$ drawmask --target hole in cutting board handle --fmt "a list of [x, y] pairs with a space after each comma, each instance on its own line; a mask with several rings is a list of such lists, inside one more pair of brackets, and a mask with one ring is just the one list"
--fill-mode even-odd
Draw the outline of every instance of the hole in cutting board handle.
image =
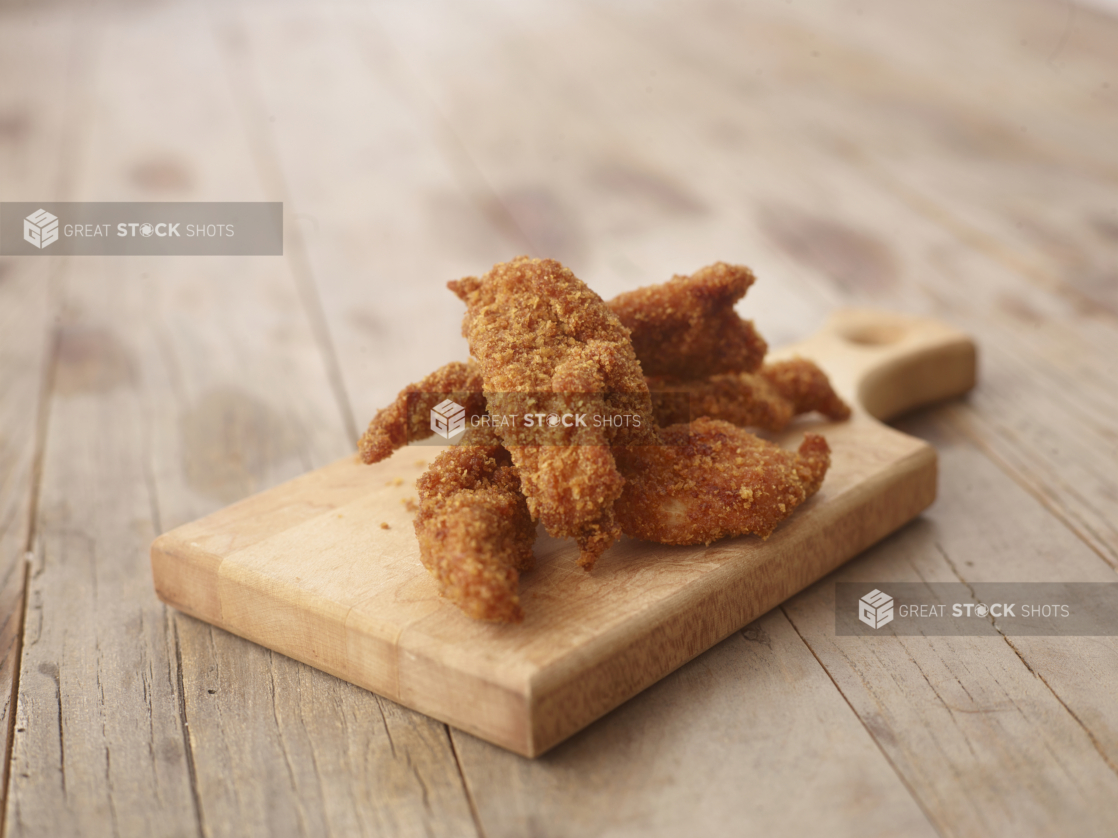
[[846, 324], [839, 328], [839, 335], [848, 342], [861, 346], [884, 346], [897, 343], [905, 336], [905, 329], [899, 325], [887, 323], [858, 323], [854, 324]]
[[935, 320], [870, 311], [852, 311], [839, 314], [834, 325], [834, 333], [854, 351], [845, 357], [856, 382], [856, 400], [868, 414], [882, 421], [888, 421], [910, 410], [964, 393], [974, 386], [976, 375], [976, 350], [973, 342], [967, 335]]

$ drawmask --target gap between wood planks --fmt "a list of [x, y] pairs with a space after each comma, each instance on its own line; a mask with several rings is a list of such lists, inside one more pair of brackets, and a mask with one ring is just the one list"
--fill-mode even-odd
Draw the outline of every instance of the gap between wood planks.
[[[36, 546], [38, 514], [52, 394], [59, 347], [59, 330], [55, 323], [61, 309], [60, 290], [63, 277], [69, 265], [69, 258], [57, 257], [51, 260], [46, 277], [46, 313], [39, 387], [36, 402], [26, 529], [19, 569], [12, 572], [20, 581], [18, 606], [7, 615], [2, 631], [6, 632], [14, 615], [19, 614], [12, 641], [5, 656], [11, 668], [11, 687], [8, 697], [8, 713], [3, 750], [4, 763], [0, 770], [0, 835], [8, 835], [7, 807], [11, 781], [12, 758], [21, 675], [24, 638], [28, 615], [31, 566]], [[89, 14], [78, 12], [81, 21], [71, 24], [63, 93], [65, 100], [55, 182], [49, 196], [63, 201], [72, 199], [77, 168], [77, 149], [90, 95], [89, 68], [95, 41], [84, 24]]]
[[8, 627], [12, 620], [18, 618], [13, 630], [13, 635], [5, 660], [11, 669], [11, 688], [7, 698], [8, 714], [4, 755], [2, 792], [0, 798], [0, 835], [5, 834], [6, 826], [5, 816], [11, 768], [11, 757], [14, 740], [16, 717], [15, 711], [19, 693], [19, 689], [24, 630], [28, 604], [28, 588], [30, 572], [30, 562], [25, 555], [20, 570], [21, 588], [18, 610], [9, 614], [4, 624], [0, 629], [0, 636], [8, 633]]
[[451, 732], [448, 725], [444, 725], [444, 729], [466, 796], [473, 822], [479, 838], [486, 838], [475, 799], [462, 766], [461, 760]]
[[911, 785], [903, 773], [881, 744], [879, 738], [869, 726], [839, 685], [830, 671], [822, 662], [811, 645], [804, 637], [787, 611], [783, 603], [778, 608], [796, 633], [800, 640], [833, 685], [835, 689], [884, 758], [926, 818], [928, 822], [939, 835], [943, 836], [944, 832], [939, 826], [934, 815], [926, 806], [922, 798]]
[[[58, 329], [48, 327], [44, 336], [43, 365], [41, 370], [35, 420], [26, 530], [21, 559], [18, 607], [9, 612], [0, 631], [6, 634], [11, 621], [18, 612], [18, 620], [14, 628], [14, 635], [5, 655], [6, 662], [11, 666], [11, 687], [8, 698], [8, 714], [0, 795], [0, 835], [6, 835], [7, 801], [11, 778], [11, 758], [13, 749], [22, 662], [23, 642], [28, 610], [30, 573], [35, 547], [37, 517], [42, 477], [42, 468], [49, 422], [50, 398], [53, 387], [59, 342]], [[48, 276], [48, 311], [58, 311], [57, 291], [62, 270], [58, 265], [66, 265], [65, 261], [53, 263]]]
[[[1049, 683], [1043, 674], [1030, 665], [1024, 656], [1010, 638], [1001, 630], [996, 621], [992, 621], [993, 627], [1006, 643], [1014, 652], [1029, 672], [1039, 679], [1070, 716], [1082, 729], [1102, 759], [1113, 772], [1118, 776], [1118, 767], [1111, 759], [1095, 735]], [[973, 599], [978, 599], [972, 586], [959, 570], [957, 565], [950, 557], [941, 545], [937, 542], [934, 546], [940, 554], [958, 580], [967, 587]]]
[[1096, 554], [1104, 562], [1118, 572], [1118, 567], [1111, 556], [1107, 555], [1098, 545], [1097, 540], [1093, 539], [1081, 531], [1074, 521], [1070, 519], [1062, 508], [1041, 492], [1037, 491], [1033, 483], [1024, 477], [985, 440], [957, 415], [957, 407], [953, 405], [945, 407], [946, 420], [955, 431], [964, 436], [981, 451], [983, 455], [1026, 492], [1044, 506], [1058, 521]]
[[190, 740], [189, 725], [186, 708], [181, 649], [177, 621], [174, 615], [168, 607], [164, 606], [164, 617], [171, 629], [169, 633], [173, 638], [176, 669], [176, 686], [181, 730], [190, 783], [191, 794], [200, 836], [206, 835], [205, 823], [198, 786], [193, 746]]

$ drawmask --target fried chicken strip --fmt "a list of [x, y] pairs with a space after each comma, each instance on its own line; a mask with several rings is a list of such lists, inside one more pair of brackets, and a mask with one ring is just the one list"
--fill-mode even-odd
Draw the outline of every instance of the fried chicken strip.
[[662, 426], [680, 423], [704, 416], [727, 421], [735, 425], [755, 427], [776, 432], [784, 429], [796, 415], [817, 411], [829, 419], [836, 421], [850, 418], [850, 409], [834, 391], [825, 373], [811, 361], [799, 357], [784, 361], [765, 364], [758, 373], [728, 373], [694, 381], [677, 382], [664, 379], [648, 379], [657, 422]]
[[580, 549], [579, 565], [590, 570], [598, 556], [621, 536], [612, 508], [624, 485], [609, 446], [618, 440], [640, 440], [653, 431], [650, 395], [626, 329], [595, 292], [556, 261], [521, 257], [498, 265], [482, 278], [469, 277], [447, 285], [468, 306], [462, 329], [483, 376], [488, 411], [492, 417], [563, 413], [603, 416], [640, 415], [646, 420], [637, 428], [594, 424], [550, 429], [546, 438], [517, 421], [496, 430], [516, 466], [532, 517], [542, 522], [552, 537], [575, 537]]
[[614, 450], [627, 483], [614, 509], [626, 535], [665, 544], [681, 545], [705, 543], [750, 532], [765, 538], [806, 499], [818, 490], [829, 466], [830, 452], [824, 437], [807, 433], [798, 452], [787, 451], [725, 421], [701, 418], [688, 425], [674, 425], [661, 430], [662, 445], [620, 447]]
[[480, 370], [476, 366], [459, 362], [452, 362], [435, 371], [417, 383], [410, 384], [401, 391], [391, 405], [378, 411], [357, 444], [364, 463], [371, 464], [387, 458], [391, 453], [409, 442], [432, 436], [429, 416], [432, 408], [448, 397], [466, 408], [467, 418], [484, 414], [485, 407]]
[[624, 293], [609, 301], [608, 306], [631, 332], [632, 344], [646, 376], [668, 376], [680, 380], [700, 379], [714, 374], [736, 372], [754, 372], [761, 364], [768, 347], [750, 321], [742, 320], [734, 310], [734, 303], [743, 297], [756, 278], [748, 268], [719, 262], [696, 271], [692, 276], [677, 275], [667, 282]]
[[535, 527], [520, 488], [520, 482], [509, 455], [491, 432], [470, 430], [464, 442], [441, 452], [417, 482], [421, 505], [414, 522], [422, 563], [437, 581], [441, 593], [473, 619], [517, 624], [525, 617], [518, 598], [518, 571], [531, 569]]

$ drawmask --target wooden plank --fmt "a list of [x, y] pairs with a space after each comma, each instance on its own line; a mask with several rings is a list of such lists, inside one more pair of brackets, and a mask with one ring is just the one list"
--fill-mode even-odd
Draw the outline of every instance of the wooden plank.
[[786, 834], [852, 836], [937, 835], [882, 755], [780, 611], [775, 609], [541, 758], [528, 762], [466, 734], [454, 733], [459, 756], [487, 836], [620, 834], [649, 836]]
[[1118, 825], [1118, 816], [1112, 804], [1118, 793], [1116, 715], [1111, 698], [1118, 685], [1115, 638], [836, 637], [833, 612], [834, 582], [945, 581], [1113, 581], [1113, 570], [1065, 528], [1053, 525], [1040, 505], [934, 414], [904, 426], [934, 440], [942, 458], [940, 500], [919, 522], [784, 605], [785, 612], [915, 794], [942, 835], [970, 835], [1006, 831], [1024, 835], [1110, 835]]
[[[69, 319], [61, 334], [37, 523], [38, 541], [29, 590], [30, 601], [23, 654], [7, 819], [8, 834], [73, 835], [113, 831], [154, 834], [170, 826], [181, 834], [197, 833], [176, 691], [175, 662], [162, 609], [148, 597], [142, 547], [154, 534], [148, 467], [143, 444], [146, 428], [133, 385], [135, 350], [112, 326], [106, 310], [95, 321], [97, 303], [126, 310], [119, 292], [93, 270], [73, 268], [75, 282], [67, 287], [67, 302], [94, 304], [77, 323]], [[97, 292], [91, 300], [75, 288]]]
[[[619, 544], [591, 577], [574, 568], [572, 543], [546, 542], [536, 550], [541, 567], [521, 583], [528, 618], [522, 626], [494, 626], [470, 621], [448, 602], [438, 600], [434, 584], [422, 568], [402, 500], [403, 487], [421, 471], [409, 448], [370, 468], [351, 457], [160, 537], [151, 550], [156, 589], [163, 600], [214, 624], [385, 695], [519, 753], [537, 756], [911, 518], [935, 496], [934, 452], [858, 411], [849, 422], [819, 426], [833, 447], [832, 466], [821, 492], [765, 542], [744, 538], [707, 547], [675, 548], [637, 542]], [[827, 331], [787, 351], [817, 360], [849, 400], [885, 416], [917, 401], [956, 395], [973, 385], [974, 353], [964, 336], [933, 322], [854, 312], [836, 318]], [[802, 427], [782, 436], [785, 447], [800, 441]]]
[[[4, 811], [9, 782], [10, 752], [14, 737], [21, 734], [14, 725], [23, 629], [27, 567], [25, 557], [34, 537], [32, 523], [37, 487], [37, 458], [45, 421], [43, 391], [50, 356], [58, 261], [0, 257], [0, 422], [0, 753], [3, 757], [0, 779], [0, 820]], [[47, 200], [62, 197], [70, 165], [63, 157], [67, 129], [75, 126], [73, 106], [81, 86], [76, 77], [82, 51], [71, 54], [73, 29], [57, 18], [42, 26], [28, 15], [8, 12], [0, 33], [0, 98], [0, 190], [5, 200]]]
[[[32, 584], [32, 618], [24, 660], [19, 719], [26, 732], [15, 750], [9, 829], [14, 834], [308, 834], [468, 834], [473, 826], [446, 729], [331, 678], [165, 609], [153, 595], [146, 548], [157, 531], [338, 456], [351, 448], [322, 357], [288, 264], [280, 259], [231, 258], [83, 260], [65, 287], [64, 343], [53, 396], [39, 522], [41, 542]], [[77, 196], [102, 199], [263, 199], [207, 20], [196, 10], [171, 7], [140, 15], [104, 13], [91, 36], [103, 34], [95, 76], [106, 95], [94, 110], [82, 157], [97, 163], [83, 174]]]
[[0, 752], [5, 756], [0, 775], [0, 788], [6, 792], [8, 776], [8, 755], [11, 742], [25, 606], [26, 566], [25, 558], [31, 537], [30, 523], [34, 501], [36, 444], [40, 431], [40, 391], [49, 354], [50, 310], [46, 264], [13, 264], [0, 259], [0, 368], [6, 371], [0, 387], [0, 569]]

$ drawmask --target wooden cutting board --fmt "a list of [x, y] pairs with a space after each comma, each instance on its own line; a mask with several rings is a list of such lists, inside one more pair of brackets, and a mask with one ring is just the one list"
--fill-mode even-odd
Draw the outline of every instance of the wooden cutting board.
[[624, 539], [604, 554], [591, 574], [577, 568], [575, 544], [541, 536], [536, 545], [537, 568], [521, 578], [521, 599], [528, 617], [517, 627], [473, 622], [437, 595], [435, 584], [421, 565], [406, 500], [416, 498], [415, 480], [438, 449], [410, 447], [371, 467], [350, 456], [160, 536], [150, 550], [155, 588], [160, 600], [191, 615], [328, 672], [527, 757], [541, 754], [909, 521], [934, 500], [937, 456], [929, 445], [880, 423], [912, 407], [964, 393], [975, 383], [975, 347], [968, 337], [937, 322], [869, 311], [843, 311], [812, 339], [771, 356], [804, 355], [822, 366], [856, 413], [847, 423], [802, 422], [776, 439], [787, 447], [797, 446], [805, 428], [824, 433], [833, 451], [833, 463], [821, 490], [764, 542], [752, 535], [695, 547], [670, 547]]

